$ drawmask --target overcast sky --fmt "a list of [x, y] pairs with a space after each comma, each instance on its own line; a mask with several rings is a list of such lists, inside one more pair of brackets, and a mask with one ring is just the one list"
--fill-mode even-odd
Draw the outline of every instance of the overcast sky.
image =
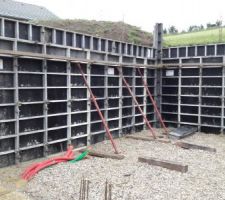
[[225, 25], [225, 0], [215, 0], [211, 1], [207, 0], [136, 0], [67, 0], [18, 0], [24, 2], [44, 6], [61, 18], [67, 18], [74, 19], [72, 18], [101, 20], [120, 21], [124, 20], [127, 23], [138, 26], [147, 31], [152, 31], [153, 27], [156, 22], [162, 22], [167, 27], [174, 24], [180, 31], [187, 28], [190, 25], [195, 25], [205, 24], [208, 22], [214, 22], [218, 19], [222, 19]]

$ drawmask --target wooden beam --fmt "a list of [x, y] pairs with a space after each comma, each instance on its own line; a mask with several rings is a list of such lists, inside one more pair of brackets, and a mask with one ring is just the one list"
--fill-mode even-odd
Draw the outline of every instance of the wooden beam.
[[216, 152], [216, 148], [214, 148], [198, 145], [185, 142], [184, 142], [179, 141], [175, 143], [175, 145], [185, 149], [194, 149], [206, 151], [211, 152]]
[[147, 141], [155, 141], [165, 143], [170, 143], [170, 140], [169, 139], [161, 138], [154, 139], [153, 137], [139, 136], [132, 135], [128, 135], [124, 137], [126, 138], [138, 140]]
[[146, 163], [150, 165], [157, 166], [159, 166], [163, 168], [180, 172], [185, 173], [188, 171], [188, 165], [184, 165], [178, 162], [171, 161], [165, 160], [160, 160], [155, 158], [149, 157], [139, 157], [138, 160], [139, 162]]
[[[115, 154], [105, 153], [93, 150], [90, 150], [88, 154], [88, 155], [97, 157], [106, 158], [121, 160], [125, 158], [125, 156], [123, 155]], [[87, 149], [83, 149], [81, 150], [79, 151], [82, 152], [83, 152]]]
[[150, 137], [138, 136], [132, 135], [129, 135], [125, 136], [125, 138], [138, 140], [147, 141], [155, 141], [155, 139], [154, 138], [149, 136]]
[[166, 143], [171, 143], [171, 141], [169, 139], [165, 138], [157, 138], [156, 142], [157, 140], [157, 142]]

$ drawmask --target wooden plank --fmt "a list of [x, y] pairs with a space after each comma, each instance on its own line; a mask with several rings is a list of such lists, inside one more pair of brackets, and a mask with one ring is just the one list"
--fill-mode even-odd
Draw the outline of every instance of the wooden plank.
[[[90, 150], [88, 155], [98, 157], [104, 158], [108, 158], [120, 160], [124, 159], [126, 157], [123, 155], [115, 154], [105, 153], [93, 150]], [[83, 149], [78, 151], [83, 152], [87, 149]]]
[[124, 137], [126, 138], [138, 140], [147, 141], [155, 141], [155, 139], [154, 138], [149, 136], [150, 137], [138, 136], [132, 135], [128, 135]]
[[188, 165], [184, 165], [181, 163], [172, 161], [164, 160], [160, 160], [155, 158], [149, 157], [139, 157], [138, 160], [139, 162], [146, 163], [150, 165], [157, 166], [171, 170], [177, 171], [179, 172], [186, 173], [188, 170]]
[[147, 141], [155, 141], [165, 143], [170, 143], [170, 140], [164, 138], [160, 138], [154, 139], [155, 138], [148, 136], [150, 137], [142, 136], [128, 135], [124, 137], [126, 138], [138, 140]]
[[185, 149], [194, 149], [206, 151], [211, 152], [216, 152], [216, 148], [207, 147], [207, 146], [198, 145], [190, 143], [179, 141], [175, 143], [175, 145]]
[[157, 140], [157, 142], [166, 143], [171, 143], [171, 141], [169, 139], [165, 138], [157, 138], [156, 142]]

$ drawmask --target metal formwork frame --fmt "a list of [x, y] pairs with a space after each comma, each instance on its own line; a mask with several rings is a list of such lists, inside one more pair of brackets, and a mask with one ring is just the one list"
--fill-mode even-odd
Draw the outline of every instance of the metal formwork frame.
[[[15, 130], [15, 135], [8, 135], [0, 136], [0, 142], [10, 138], [13, 140], [7, 142], [15, 142], [11, 150], [0, 150], [0, 165], [3, 166], [1, 160], [7, 159], [11, 160], [8, 164], [27, 160], [48, 155], [56, 152], [65, 150], [66, 146], [70, 144], [74, 145], [77, 149], [84, 148], [94, 142], [100, 141], [102, 135], [106, 135], [104, 130], [96, 131], [91, 129], [100, 124], [99, 120], [91, 122], [91, 105], [90, 94], [84, 86], [78, 86], [71, 85], [78, 81], [73, 77], [81, 77], [74, 70], [72, 65], [77, 62], [84, 63], [87, 73], [85, 74], [89, 85], [94, 77], [91, 73], [91, 68], [97, 69], [100, 66], [104, 66], [104, 86], [93, 86], [93, 88], [99, 88], [104, 90], [104, 107], [103, 107], [105, 119], [111, 127], [110, 130], [115, 137], [137, 130], [142, 130], [144, 125], [139, 113], [136, 113], [134, 103], [131, 97], [127, 97], [128, 102], [133, 102], [127, 106], [131, 110], [130, 120], [126, 121], [126, 116], [122, 116], [124, 107], [123, 102], [123, 90], [122, 77], [119, 75], [112, 75], [112, 81], [119, 82], [112, 86], [111, 92], [113, 96], [114, 92], [119, 97], [107, 97], [109, 93], [107, 68], [111, 67], [115, 69], [117, 66], [128, 67], [132, 70], [131, 78], [132, 80], [132, 91], [135, 95], [138, 90], [136, 86], [136, 81], [139, 77], [136, 74], [136, 67], [142, 67], [146, 74], [147, 68], [155, 69], [154, 47], [144, 46], [103, 38], [95, 37], [88, 35], [50, 27], [41, 26], [27, 22], [11, 19], [0, 18], [1, 31], [0, 36], [0, 59], [4, 59], [8, 57], [13, 60], [13, 71], [8, 72], [4, 68], [0, 74], [11, 74], [13, 77], [13, 88], [4, 88], [7, 90], [13, 91], [14, 98], [12, 103], [0, 103], [0, 107], [6, 106], [8, 110], [14, 107], [14, 115], [13, 119], [5, 120], [0, 120], [0, 123], [6, 122], [9, 126], [13, 125]], [[147, 110], [146, 93], [142, 94], [138, 92], [138, 97], [142, 103], [144, 114], [148, 116]], [[25, 86], [19, 85], [19, 80], [25, 79], [25, 74], [31, 77], [28, 82], [33, 82]], [[5, 24], [9, 22], [13, 25], [13, 30], [16, 34], [9, 33]], [[28, 33], [26, 36], [21, 36], [21, 24], [25, 25]], [[77, 98], [77, 92], [86, 93], [86, 98]], [[41, 67], [41, 71], [36, 71], [33, 67], [36, 60], [38, 60], [37, 68]], [[78, 104], [85, 107], [85, 110], [80, 109], [76, 110]], [[27, 61], [33, 64], [27, 71]], [[24, 101], [20, 99], [23, 94], [27, 95]], [[110, 108], [108, 105], [110, 101], [115, 107]], [[0, 94], [6, 94], [2, 90], [0, 87]], [[94, 39], [98, 39], [94, 47]], [[22, 63], [20, 67], [18, 65], [18, 60]], [[29, 130], [25, 130], [24, 126], [28, 126]], [[33, 127], [32, 123], [39, 124]], [[25, 114], [27, 108], [29, 113]], [[4, 154], [9, 157], [2, 157]], [[19, 116], [22, 112], [24, 116]], [[152, 117], [152, 112], [148, 115]], [[61, 39], [57, 38], [60, 34]], [[81, 118], [80, 123], [77, 119]], [[36, 109], [39, 109], [36, 115]], [[24, 66], [24, 70], [20, 71]], [[49, 70], [53, 67], [53, 71]], [[149, 79], [146, 75], [145, 79]], [[111, 113], [111, 117], [107, 116]]]
[[120, 69], [120, 68], [117, 67], [117, 69], [121, 75], [122, 77], [123, 82], [125, 85], [127, 89], [132, 97], [134, 102], [138, 108], [138, 109], [143, 117], [144, 120], [150, 130], [153, 137], [156, 138], [156, 136], [155, 132], [149, 122], [146, 116], [142, 110], [134, 94], [130, 88], [130, 86], [124, 77]]
[[[158, 66], [163, 67], [162, 71], [164, 70], [177, 69], [181, 72], [187, 69], [196, 69], [199, 73], [195, 75], [191, 74], [184, 77], [180, 72], [178, 78], [179, 80], [177, 86], [179, 92], [178, 93], [179, 98], [177, 103], [168, 103], [167, 106], [178, 106], [178, 110], [177, 114], [178, 120], [170, 121], [170, 116], [174, 115], [174, 113], [168, 113], [168, 116], [166, 118], [166, 122], [170, 124], [181, 125], [192, 125], [198, 127], [199, 131], [213, 132], [217, 133], [221, 132], [222, 134], [224, 131], [224, 62], [225, 44], [214, 44], [210, 45], [204, 45], [188, 47], [171, 47], [176, 49], [185, 48], [186, 50], [186, 55], [180, 54], [174, 57], [171, 53], [171, 48], [167, 49], [164, 49], [164, 56], [162, 60], [163, 63]], [[181, 83], [182, 80], [183, 82], [185, 77], [190, 83], [190, 85], [185, 85], [191, 90], [198, 92], [194, 95], [185, 95], [179, 90], [185, 87]], [[190, 106], [191, 109], [185, 113], [181, 110], [186, 106]], [[191, 82], [192, 78], [198, 85], [192, 85]], [[187, 103], [182, 105], [181, 99]], [[166, 114], [164, 106], [163, 114]], [[165, 95], [163, 92], [162, 94], [164, 97]], [[194, 102], [188, 102], [189, 100]], [[167, 50], [169, 52], [167, 55]]]
[[142, 80], [145, 90], [146, 93], [147, 91], [148, 97], [149, 97], [151, 101], [157, 116], [158, 117], [161, 124], [167, 134], [168, 134], [168, 131], [166, 127], [159, 111], [156, 104], [155, 100], [154, 100], [152, 95], [149, 89], [148, 90], [148, 85], [146, 81], [143, 76], [140, 70], [140, 68], [137, 68], [139, 74]]
[[[224, 128], [225, 124], [225, 99], [224, 101], [225, 97], [225, 68], [223, 65], [222, 69], [222, 86], [223, 84], [222, 91], [222, 111], [221, 115], [222, 117], [221, 121], [222, 119], [221, 126], [221, 133], [224, 134], [225, 132]], [[225, 63], [225, 56], [223, 56], [223, 64]]]
[[79, 63], [77, 63], [78, 69], [79, 67], [80, 73], [81, 73], [86, 86], [90, 94], [91, 99], [93, 102], [96, 108], [101, 119], [105, 129], [106, 129], [106, 132], [110, 140], [115, 151], [115, 153], [119, 153], [117, 149], [116, 145], [112, 137], [110, 130], [104, 117], [102, 114], [98, 104], [96, 100], [96, 98], [92, 92], [92, 91], [87, 81], [87, 79], [86, 79], [81, 67]]

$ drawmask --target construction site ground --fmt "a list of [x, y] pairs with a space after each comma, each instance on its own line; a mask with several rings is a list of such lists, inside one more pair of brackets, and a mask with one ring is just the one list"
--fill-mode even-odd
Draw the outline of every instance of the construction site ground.
[[[191, 150], [183, 149], [170, 143], [163, 143], [155, 141], [145, 141], [130, 139], [122, 137], [115, 140], [121, 155], [125, 156], [124, 160], [119, 160], [91, 157], [73, 164], [67, 162], [45, 169], [38, 174], [28, 183], [20, 179], [20, 175], [26, 167], [33, 163], [44, 159], [27, 162], [19, 165], [0, 169], [0, 200], [7, 200], [11, 199], [20, 200], [79, 200], [80, 184], [82, 177], [90, 181], [89, 200], [97, 200], [104, 199], [105, 187], [106, 180], [112, 184], [112, 200], [141, 200], [160, 199], [179, 200], [183, 199], [188, 200], [212, 200], [216, 199], [221, 200], [225, 200], [225, 161], [224, 157], [225, 153], [225, 139], [224, 135], [220, 135], [197, 133], [182, 140], [196, 144], [212, 147], [217, 149], [216, 153], [199, 150]], [[164, 160], [179, 162], [188, 166], [188, 172], [184, 173], [171, 170], [138, 162], [138, 156], [146, 156]], [[93, 145], [93, 150], [109, 153], [114, 153], [109, 140]], [[144, 131], [133, 135], [146, 136], [150, 136], [149, 131]], [[162, 131], [158, 129], [158, 132]]]

